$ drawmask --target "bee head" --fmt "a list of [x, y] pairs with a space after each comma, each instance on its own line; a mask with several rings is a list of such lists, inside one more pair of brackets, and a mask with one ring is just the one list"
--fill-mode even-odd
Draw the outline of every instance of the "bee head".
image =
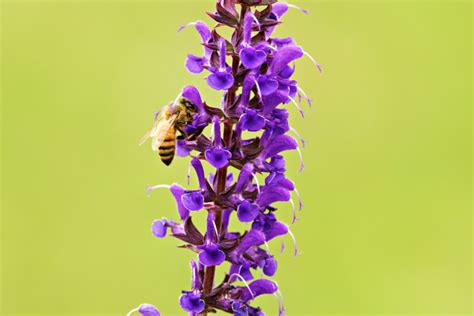
[[189, 100], [185, 98], [182, 98], [180, 103], [185, 107], [187, 111], [194, 112], [196, 111], [196, 106]]

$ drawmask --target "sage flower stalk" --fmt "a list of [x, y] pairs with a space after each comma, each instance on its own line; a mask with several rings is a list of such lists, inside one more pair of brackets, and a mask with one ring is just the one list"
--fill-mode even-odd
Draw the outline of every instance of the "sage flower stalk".
[[[282, 153], [296, 149], [301, 156], [298, 141], [288, 134], [293, 131], [299, 139], [298, 133], [289, 125], [287, 105], [294, 105], [303, 114], [299, 105], [302, 100], [312, 102], [292, 77], [295, 71], [295, 61], [306, 55], [313, 61], [317, 69], [322, 69], [291, 37], [277, 38], [272, 35], [291, 5], [273, 0], [221, 0], [216, 2], [216, 10], [207, 14], [218, 24], [211, 29], [202, 21], [190, 23], [180, 29], [193, 26], [200, 35], [203, 48], [202, 56], [188, 55], [184, 66], [193, 74], [207, 73], [206, 82], [212, 88], [223, 92], [221, 107], [210, 106], [204, 102], [198, 89], [192, 86], [185, 86], [178, 97], [190, 101], [196, 107], [192, 119], [183, 129], [183, 137], [176, 142], [176, 155], [190, 158], [190, 165], [197, 179], [198, 187], [189, 190], [178, 184], [160, 185], [147, 188], [150, 192], [158, 188], [167, 188], [175, 200], [179, 217], [175, 220], [161, 218], [152, 223], [152, 234], [160, 239], [169, 235], [184, 242], [183, 248], [193, 251], [197, 256], [191, 262], [191, 288], [182, 291], [178, 301], [183, 310], [191, 315], [204, 315], [218, 311], [240, 316], [260, 316], [265, 314], [260, 308], [253, 305], [253, 300], [260, 295], [281, 295], [277, 283], [270, 279], [277, 271], [278, 264], [274, 256], [269, 252], [268, 243], [277, 237], [291, 234], [289, 226], [278, 219], [275, 202], [287, 202], [297, 219], [293, 198], [298, 198], [300, 211], [302, 203], [293, 181], [286, 177], [286, 163]], [[137, 312], [144, 316], [158, 316], [160, 312], [151, 304], [143, 304], [129, 313]], [[193, 224], [193, 212], [207, 212], [207, 227], [199, 228]], [[229, 230], [230, 220], [249, 224], [248, 231], [238, 232]], [[227, 261], [229, 267], [223, 280], [215, 280], [215, 269], [222, 268]], [[233, 31], [228, 40], [218, 33], [225, 26]], [[215, 168], [215, 173], [205, 175], [203, 162]], [[279, 315], [284, 315], [283, 302], [279, 300]]]

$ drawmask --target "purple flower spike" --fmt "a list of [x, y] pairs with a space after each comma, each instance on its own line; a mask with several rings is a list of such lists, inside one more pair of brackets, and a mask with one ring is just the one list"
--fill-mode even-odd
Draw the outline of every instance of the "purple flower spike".
[[139, 306], [138, 311], [143, 316], [160, 316], [160, 313], [157, 308], [150, 304], [143, 304]]
[[167, 231], [166, 220], [164, 219], [160, 219], [162, 220], [155, 220], [152, 224], [152, 232], [155, 237], [160, 238], [164, 238], [166, 235]]
[[230, 159], [232, 155], [229, 151], [222, 148], [212, 148], [205, 151], [205, 157], [208, 162], [213, 166], [218, 169], [222, 168], [228, 165]]
[[181, 197], [181, 200], [183, 204], [188, 210], [193, 211], [199, 211], [203, 206], [204, 202], [204, 198], [200, 190], [196, 191], [188, 191], [184, 193]]
[[241, 117], [240, 121], [242, 125], [242, 129], [244, 130], [248, 130], [254, 132], [261, 130], [265, 125], [265, 118], [257, 113], [258, 112], [252, 109], [248, 109], [245, 114]]
[[219, 248], [216, 244], [210, 243], [207, 244], [198, 248], [202, 249], [202, 250], [199, 255], [199, 261], [205, 266], [215, 266], [219, 265], [223, 263], [225, 259], [225, 253], [221, 250]]
[[251, 203], [247, 200], [245, 200], [238, 206], [237, 215], [238, 217], [241, 222], [250, 222], [254, 220], [257, 216], [259, 212], [259, 206], [256, 204]]
[[191, 292], [192, 293], [183, 294], [180, 298], [180, 304], [182, 308], [186, 311], [195, 313], [199, 313], [203, 311], [205, 307], [205, 302], [201, 299], [201, 295]]
[[[165, 188], [171, 190], [181, 219], [177, 222], [163, 218], [154, 221], [151, 228], [155, 237], [162, 238], [168, 235], [179, 240], [183, 249], [187, 249], [197, 254], [198, 259], [191, 261], [191, 288], [182, 290], [179, 303], [190, 316], [224, 312], [236, 316], [264, 316], [262, 309], [254, 305], [254, 299], [263, 294], [274, 294], [278, 301], [278, 313], [271, 314], [283, 316], [285, 312], [276, 283], [268, 279], [254, 279], [256, 275], [272, 277], [276, 274], [278, 265], [267, 243], [279, 236], [288, 235], [294, 241], [296, 254], [296, 239], [286, 223], [281, 222], [276, 203], [289, 202], [295, 215], [296, 209], [292, 198], [294, 190], [301, 207], [301, 199], [293, 181], [286, 176], [285, 151], [297, 150], [302, 165], [302, 156], [297, 140], [304, 146], [303, 137], [289, 124], [290, 118], [288, 106], [294, 106], [302, 113], [300, 104], [303, 99], [310, 103], [310, 98], [293, 78], [296, 60], [305, 55], [320, 68], [312, 56], [296, 43], [292, 37], [279, 38], [271, 36], [290, 7], [307, 12], [290, 4], [272, 0], [218, 0], [208, 14], [215, 26], [211, 28], [201, 21], [189, 23], [184, 27], [193, 26], [200, 33], [204, 55], [188, 54], [185, 63], [186, 70], [195, 74], [206, 72], [205, 81], [213, 89], [222, 91], [218, 103], [204, 101], [198, 89], [193, 86], [185, 86], [171, 107], [164, 107], [160, 117], [166, 116], [173, 120], [178, 137], [175, 145], [168, 138], [163, 141], [159, 130], [164, 121], [155, 116], [155, 123], [143, 139], [152, 138], [162, 158], [174, 154], [189, 161], [187, 190], [177, 184], [149, 186], [148, 191]], [[141, 312], [143, 316], [159, 316], [158, 310], [151, 305], [145, 304], [129, 313]], [[247, 230], [235, 230], [233, 221], [247, 224]], [[227, 273], [223, 280], [216, 273], [224, 264]], [[190, 182], [192, 169], [196, 175], [195, 180]], [[187, 111], [177, 111], [177, 107], [185, 107]], [[191, 213], [199, 211], [205, 214]]]
[[248, 47], [243, 49], [240, 51], [240, 57], [245, 67], [249, 69], [253, 69], [257, 68], [263, 64], [266, 60], [266, 55], [265, 51], [261, 50], [256, 50], [256, 49], [252, 47]]

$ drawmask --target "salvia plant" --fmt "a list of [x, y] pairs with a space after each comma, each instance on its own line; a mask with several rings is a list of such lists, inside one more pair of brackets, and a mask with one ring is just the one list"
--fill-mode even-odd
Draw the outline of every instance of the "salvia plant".
[[[223, 91], [221, 107], [213, 107], [203, 102], [199, 90], [192, 86], [184, 87], [176, 100], [155, 116], [155, 125], [144, 138], [152, 137], [152, 146], [159, 154], [163, 162], [170, 164], [174, 156], [189, 157], [199, 185], [196, 189], [188, 190], [177, 184], [148, 187], [149, 192], [159, 188], [167, 188], [176, 201], [179, 220], [158, 219], [152, 223], [152, 234], [161, 239], [168, 234], [185, 243], [182, 247], [197, 253], [197, 260], [190, 260], [191, 288], [182, 291], [179, 302], [183, 310], [192, 315], [205, 315], [219, 311], [239, 316], [247, 315], [260, 316], [264, 314], [260, 308], [251, 305], [254, 299], [265, 294], [274, 294], [278, 299], [279, 315], [284, 315], [283, 301], [277, 283], [269, 278], [276, 273], [277, 263], [267, 244], [276, 237], [288, 234], [295, 240], [287, 225], [277, 219], [277, 208], [271, 205], [277, 202], [288, 202], [293, 210], [293, 223], [296, 217], [292, 194], [298, 199], [300, 211], [302, 202], [293, 182], [285, 176], [286, 166], [283, 151], [296, 150], [301, 158], [298, 142], [287, 133], [293, 133], [304, 146], [304, 142], [288, 121], [289, 113], [285, 106], [293, 104], [303, 114], [299, 104], [304, 99], [311, 105], [310, 99], [292, 78], [295, 68], [294, 61], [307, 55], [320, 71], [320, 66], [291, 37], [283, 38], [272, 37], [273, 32], [289, 8], [300, 8], [274, 0], [221, 0], [216, 3], [216, 11], [208, 14], [217, 24], [213, 29], [201, 21], [190, 23], [180, 29], [193, 25], [201, 37], [204, 52], [202, 56], [188, 55], [184, 66], [192, 73], [210, 72], [205, 80], [211, 88]], [[152, 304], [142, 304], [128, 314], [137, 312], [144, 316], [159, 316], [160, 312]], [[193, 222], [192, 213], [207, 211], [207, 225], [200, 231]], [[232, 219], [248, 224], [246, 232], [229, 231], [229, 223]], [[223, 280], [215, 280], [216, 267], [224, 267], [225, 262], [229, 263]], [[233, 30], [230, 39], [226, 39], [218, 33], [224, 26]], [[203, 162], [215, 168], [215, 172], [206, 176]], [[204, 131], [209, 125], [210, 131], [206, 136]]]

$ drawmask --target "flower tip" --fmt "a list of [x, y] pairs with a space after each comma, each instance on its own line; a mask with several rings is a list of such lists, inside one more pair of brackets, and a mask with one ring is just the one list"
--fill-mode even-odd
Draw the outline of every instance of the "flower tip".
[[303, 173], [301, 172], [303, 171], [305, 167], [304, 163], [303, 162], [300, 166], [299, 171], [299, 173]]

